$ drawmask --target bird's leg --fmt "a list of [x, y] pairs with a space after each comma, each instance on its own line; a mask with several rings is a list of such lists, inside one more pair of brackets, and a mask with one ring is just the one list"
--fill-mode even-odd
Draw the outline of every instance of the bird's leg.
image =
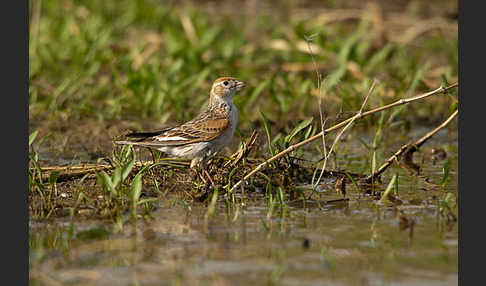
[[204, 172], [208, 178], [211, 183], [214, 188], [215, 186], [215, 184], [208, 171], [207, 168], [204, 168]]
[[194, 170], [195, 174], [194, 175], [194, 180], [197, 175], [203, 182], [205, 183], [203, 184], [207, 184], [207, 182], [202, 173], [201, 172], [201, 164], [199, 164], [199, 160], [198, 158], [194, 158], [191, 162], [190, 167], [191, 170]]
[[156, 160], [155, 159], [155, 155], [152, 149], [150, 148], [147, 149], [150, 151], [150, 152], [152, 156], [153, 162], [154, 164]]
[[207, 186], [208, 182], [204, 176], [205, 174], [209, 181], [214, 188], [215, 186], [215, 184], [207, 169], [207, 163], [205, 159], [199, 160], [201, 159], [195, 158], [191, 161], [191, 169], [196, 168], [197, 168], [197, 173], [202, 181], [203, 181]]
[[[206, 176], [209, 180], [213, 188], [215, 187], [215, 184], [210, 175], [208, 171], [208, 169], [207, 158], [205, 158], [200, 162], [200, 166], [202, 170], [202, 171]], [[205, 179], [204, 181], [206, 182]]]
[[204, 177], [204, 175], [199, 168], [191, 168], [191, 170], [193, 174], [193, 180], [197, 180], [195, 179], [197, 178], [201, 179], [204, 183], [205, 184], [207, 184], [207, 180]]
[[197, 173], [200, 178], [204, 183], [205, 184], [207, 184], [207, 181], [204, 177], [204, 173], [199, 170], [198, 169]]

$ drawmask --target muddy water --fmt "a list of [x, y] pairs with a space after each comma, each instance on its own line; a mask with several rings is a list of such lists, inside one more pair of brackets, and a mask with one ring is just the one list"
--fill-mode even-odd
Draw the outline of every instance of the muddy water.
[[[111, 224], [101, 221], [76, 222], [73, 226], [67, 219], [30, 222], [30, 272], [32, 285], [286, 285], [458, 285], [458, 226], [441, 211], [447, 193], [457, 195], [457, 138], [449, 132], [440, 132], [436, 138], [424, 145], [422, 152], [414, 156], [415, 162], [421, 164], [421, 175], [409, 175], [406, 170], [395, 166], [387, 172], [383, 179], [385, 185], [396, 172], [399, 176], [397, 197], [402, 204], [377, 204], [376, 198], [358, 193], [351, 184], [346, 185], [348, 201], [324, 202], [343, 197], [334, 190], [334, 179], [324, 180], [320, 190], [321, 206], [310, 201], [304, 207], [300, 201], [287, 201], [283, 207], [277, 205], [270, 214], [263, 192], [245, 195], [245, 201], [239, 194], [234, 205], [228, 204], [223, 196], [219, 198], [213, 218], [206, 218], [207, 207], [201, 204], [186, 204], [177, 194], [161, 198], [158, 208], [149, 220], [139, 219], [136, 224], [126, 223], [121, 231], [115, 232]], [[349, 142], [343, 143], [340, 152], [350, 154], [339, 159], [338, 165], [347, 170], [361, 172], [370, 164], [366, 156], [361, 157], [350, 155], [367, 153], [354, 137]], [[397, 142], [386, 142], [382, 148], [386, 151], [378, 157], [380, 162], [403, 143], [403, 138], [396, 136]], [[450, 168], [449, 179], [442, 189], [435, 184], [443, 179], [442, 169], [447, 162]], [[448, 157], [435, 160], [430, 159], [431, 148], [443, 148]], [[424, 133], [424, 129], [416, 131], [416, 138]]]

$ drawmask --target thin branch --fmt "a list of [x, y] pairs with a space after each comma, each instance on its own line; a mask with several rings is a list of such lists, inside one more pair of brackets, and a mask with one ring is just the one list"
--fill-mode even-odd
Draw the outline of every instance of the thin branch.
[[366, 182], [370, 182], [378, 176], [382, 174], [395, 160], [399, 160], [400, 156], [404, 153], [412, 153], [416, 151], [422, 145], [440, 130], [449, 124], [458, 114], [457, 108], [453, 114], [449, 116], [449, 118], [437, 127], [429, 132], [413, 144], [408, 144], [404, 145], [396, 152], [392, 156], [388, 158], [382, 166], [376, 170], [365, 179]]
[[411, 102], [419, 100], [437, 94], [446, 92], [450, 89], [457, 87], [459, 83], [455, 83], [447, 87], [442, 86], [434, 90], [427, 93], [405, 99], [401, 99], [393, 103], [362, 113], [359, 117], [355, 118], [353, 117], [343, 121], [309, 138], [291, 146], [275, 155], [259, 165], [238, 182], [231, 188], [230, 192], [232, 192], [238, 188], [252, 176], [261, 170], [265, 167], [270, 163], [274, 161], [288, 153], [293, 151], [300, 147], [318, 139], [324, 134], [334, 131], [346, 125], [351, 121], [357, 119], [389, 109], [400, 105], [407, 104]]

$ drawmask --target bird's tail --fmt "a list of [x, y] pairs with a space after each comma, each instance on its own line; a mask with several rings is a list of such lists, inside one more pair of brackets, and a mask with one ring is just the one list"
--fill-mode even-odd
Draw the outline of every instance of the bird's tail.
[[157, 144], [154, 144], [154, 142], [148, 142], [142, 141], [143, 139], [135, 141], [123, 141], [125, 140], [119, 141], [114, 141], [115, 144], [122, 145], [131, 145], [147, 147], [154, 147], [152, 148], [161, 147]]
[[137, 145], [137, 142], [135, 141], [114, 141], [115, 144], [122, 145]]
[[125, 135], [125, 137], [133, 139], [133, 141], [114, 141], [115, 144], [124, 145], [144, 145], [138, 143], [150, 137], [157, 136], [172, 128], [166, 128], [161, 130], [150, 132], [133, 132]]
[[161, 130], [150, 132], [135, 132], [124, 135], [129, 138], [139, 138], [144, 139], [146, 138], [160, 135], [165, 132], [173, 128], [168, 127], [170, 128], [165, 128]]

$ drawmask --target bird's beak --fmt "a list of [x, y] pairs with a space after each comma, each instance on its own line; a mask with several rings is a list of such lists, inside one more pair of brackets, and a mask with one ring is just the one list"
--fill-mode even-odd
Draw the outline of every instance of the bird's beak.
[[237, 81], [239, 82], [236, 84], [236, 88], [238, 92], [240, 90], [243, 89], [246, 85], [246, 83], [241, 81]]

